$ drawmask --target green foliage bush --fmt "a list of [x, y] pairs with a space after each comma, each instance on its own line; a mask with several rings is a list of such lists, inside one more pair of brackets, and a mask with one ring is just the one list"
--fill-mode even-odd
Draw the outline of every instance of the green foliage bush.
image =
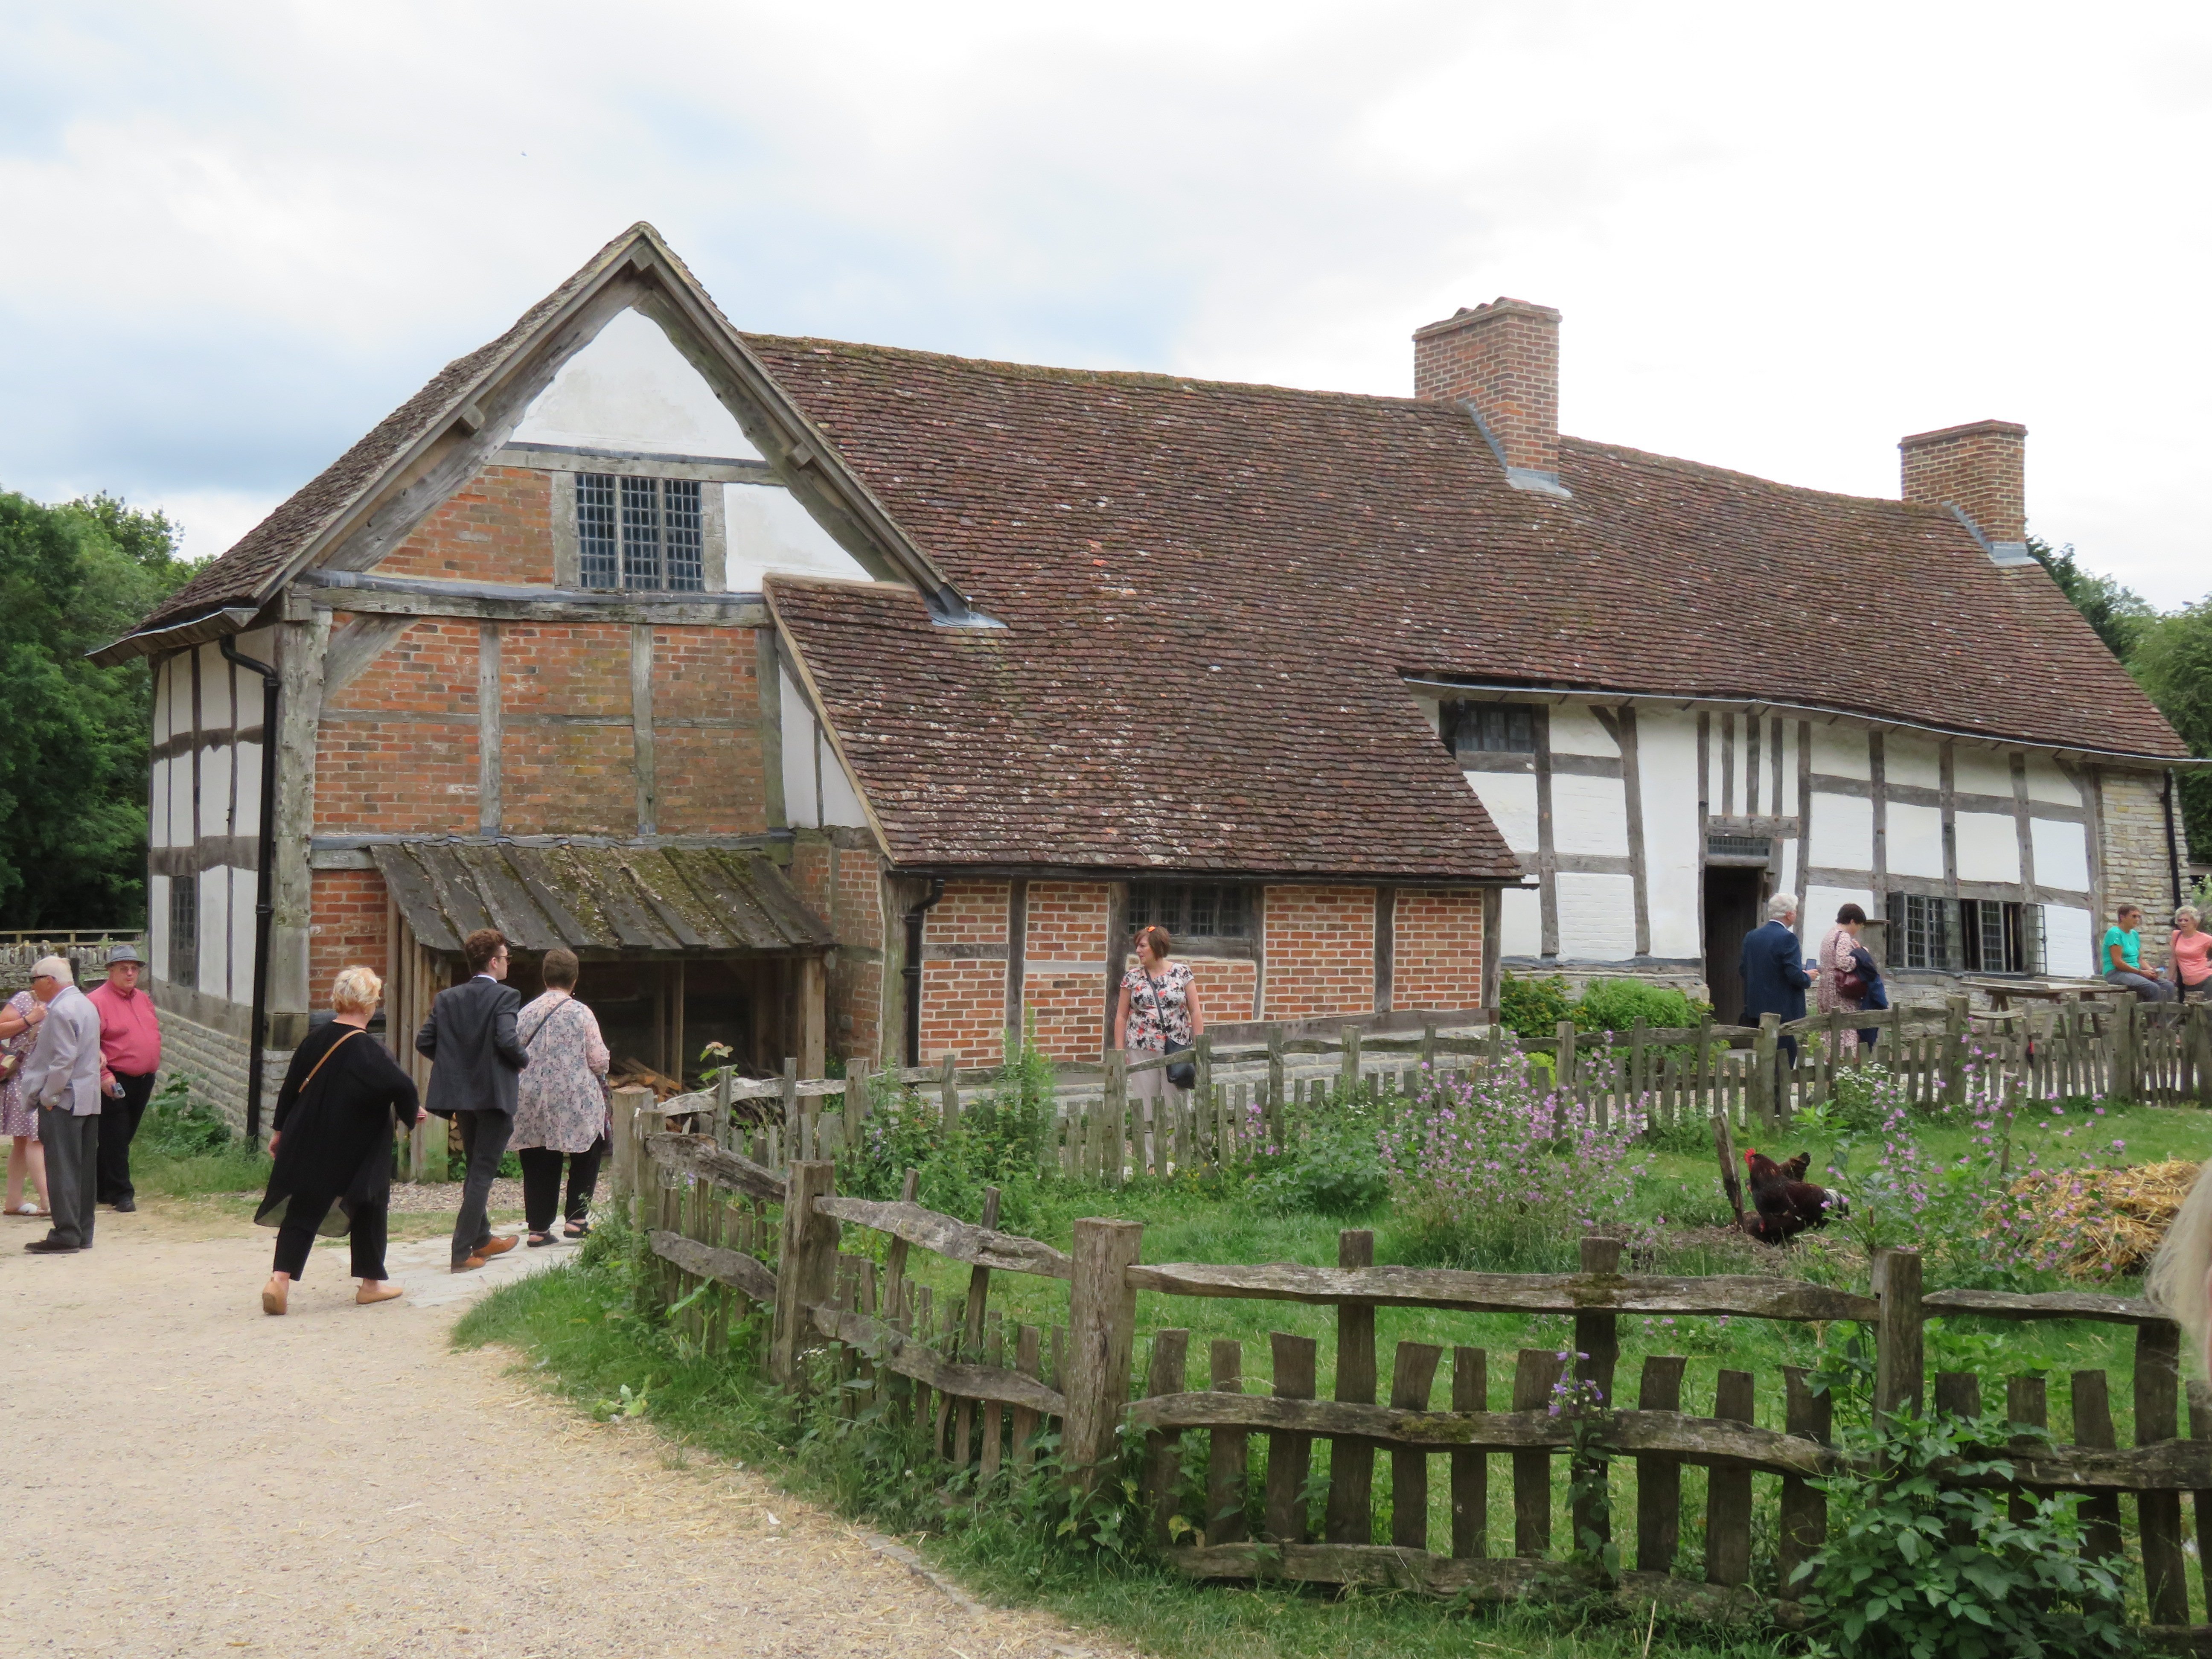
[[1522, 1038], [1553, 1036], [1559, 1021], [1572, 1017], [1573, 1001], [1564, 980], [1557, 975], [1543, 979], [1524, 979], [1508, 971], [1501, 974], [1500, 1022]]
[[192, 1097], [191, 1079], [173, 1073], [152, 1098], [134, 1140], [133, 1151], [137, 1156], [187, 1158], [220, 1152], [229, 1146], [234, 1136], [230, 1125], [211, 1108]]
[[1632, 979], [1617, 978], [1596, 981], [1589, 986], [1571, 1015], [1579, 1030], [1627, 1033], [1639, 1018], [1652, 1028], [1679, 1028], [1696, 1025], [1701, 1014], [1711, 1011], [1679, 990]]
[[1052, 1061], [1036, 1045], [1033, 1015], [1019, 1042], [1010, 1038], [1003, 1069], [990, 1094], [966, 1106], [951, 1133], [945, 1133], [941, 1106], [934, 1095], [904, 1090], [876, 1103], [859, 1157], [851, 1165], [851, 1188], [857, 1195], [883, 1200], [897, 1199], [908, 1169], [917, 1170], [917, 1200], [927, 1207], [971, 1219], [980, 1216], [987, 1187], [1000, 1189], [1000, 1227], [1008, 1231], [1031, 1231], [1042, 1222], [1038, 1157], [1054, 1112], [1054, 1072]]
[[1280, 1212], [1351, 1218], [1374, 1208], [1388, 1196], [1389, 1182], [1378, 1151], [1380, 1123], [1369, 1091], [1363, 1089], [1339, 1099], [1318, 1115], [1310, 1115], [1287, 1148], [1265, 1159], [1250, 1188], [1255, 1198]]

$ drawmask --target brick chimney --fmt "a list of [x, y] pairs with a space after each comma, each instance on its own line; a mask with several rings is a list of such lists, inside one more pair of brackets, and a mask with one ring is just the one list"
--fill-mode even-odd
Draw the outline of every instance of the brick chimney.
[[1415, 396], [1471, 406], [1480, 426], [1514, 486], [1564, 496], [1559, 480], [1559, 312], [1554, 308], [1501, 296], [1490, 303], [1420, 328], [1415, 333]]
[[1903, 500], [1949, 507], [1962, 520], [1994, 560], [2003, 565], [2031, 561], [2026, 549], [2024, 480], [2026, 427], [2013, 422], [1987, 420], [1909, 435], [1900, 441]]

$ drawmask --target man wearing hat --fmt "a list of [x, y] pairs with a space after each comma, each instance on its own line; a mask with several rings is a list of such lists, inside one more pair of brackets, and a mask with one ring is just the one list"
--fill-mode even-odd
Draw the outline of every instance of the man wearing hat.
[[106, 981], [88, 994], [100, 1018], [103, 1090], [97, 1162], [97, 1200], [124, 1212], [135, 1210], [135, 1195], [129, 1169], [130, 1148], [152, 1091], [161, 1061], [161, 1046], [159, 1020], [149, 994], [138, 988], [143, 959], [136, 947], [127, 943], [115, 945], [108, 954]]

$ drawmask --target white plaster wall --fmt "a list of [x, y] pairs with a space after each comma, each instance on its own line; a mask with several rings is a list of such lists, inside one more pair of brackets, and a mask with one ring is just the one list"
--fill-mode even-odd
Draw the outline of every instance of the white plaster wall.
[[1800, 930], [1807, 943], [1807, 955], [1817, 955], [1820, 945], [1836, 924], [1835, 918], [1842, 904], [1854, 902], [1870, 916], [1876, 913], [1874, 894], [1868, 890], [1814, 885], [1807, 890]]
[[817, 737], [812, 714], [787, 669], [779, 668], [782, 732], [782, 760], [786, 811], [788, 821], [795, 825], [814, 826], [819, 823], [819, 809], [815, 784], [815, 749]]
[[2021, 879], [2016, 821], [2012, 816], [1978, 812], [1960, 812], [1955, 815], [1954, 833], [1959, 878], [1963, 881], [2017, 883]]
[[1625, 787], [1621, 780], [1554, 773], [1552, 781], [1554, 850], [1559, 853], [1626, 857], [1628, 852]]
[[1626, 875], [1561, 872], [1555, 877], [1560, 956], [1574, 959], [1623, 959], [1633, 957], [1635, 945], [1633, 881]]
[[1778, 884], [1775, 890], [1794, 892], [1797, 888], [1802, 843], [1799, 837], [1782, 838], [1779, 862]]
[[728, 459], [763, 459], [707, 382], [674, 346], [659, 325], [634, 310], [626, 310], [610, 321], [592, 341], [570, 358], [530, 406], [512, 435], [513, 441], [586, 448]]
[[151, 975], [164, 980], [173, 980], [169, 965], [170, 933], [170, 877], [155, 873], [149, 877], [148, 950]]
[[1832, 794], [1816, 790], [1812, 793], [1809, 864], [1815, 866], [1856, 870], [1870, 869], [1873, 860], [1873, 802], [1868, 798]]
[[233, 725], [232, 707], [231, 665], [221, 655], [219, 644], [210, 643], [199, 647], [201, 684], [200, 706], [200, 726], [203, 731], [225, 730]]
[[187, 846], [192, 842], [191, 760], [188, 754], [177, 757], [170, 765], [168, 774], [169, 799], [168, 823], [169, 838], [166, 844], [171, 846]]
[[1940, 754], [1936, 744], [1893, 732], [1887, 736], [1885, 745], [1885, 779], [1887, 783], [1936, 789], [1941, 786]]
[[168, 846], [170, 796], [171, 784], [168, 774], [173, 763], [167, 757], [152, 762], [149, 790], [149, 845], [157, 848]]
[[773, 572], [870, 581], [871, 574], [821, 527], [803, 506], [781, 485], [724, 484], [726, 559], [726, 577], [729, 592], [758, 592], [764, 574]]
[[1539, 843], [1535, 781], [1532, 774], [1467, 773], [1468, 781], [1490, 815], [1510, 849], [1516, 853], [1534, 854]]
[[256, 880], [253, 872], [233, 868], [229, 884], [230, 891], [228, 969], [230, 977], [227, 995], [234, 1002], [251, 1004], [253, 962], [254, 907]]
[[817, 736], [822, 800], [817, 804], [821, 823], [826, 826], [865, 828], [867, 822], [857, 792], [824, 732]]
[[1695, 715], [1639, 712], [1637, 735], [1640, 791], [1644, 807], [1647, 912], [1653, 956], [1695, 960], [1702, 951], [1699, 877], [1704, 854], [1698, 838]]
[[1556, 753], [1569, 753], [1610, 758], [1618, 757], [1619, 747], [1586, 706], [1570, 705], [1553, 708], [1550, 717], [1550, 749]]
[[228, 936], [228, 884], [231, 873], [226, 866], [216, 866], [203, 871], [198, 880], [198, 961], [195, 981], [199, 989], [218, 995], [224, 994]]
[[1892, 801], [1887, 807], [1887, 867], [1892, 873], [1940, 880], [1945, 875], [1942, 835], [1942, 816], [1940, 808]]
[[1828, 726], [1815, 724], [1812, 730], [1812, 769], [1814, 773], [1862, 780], [1871, 780], [1871, 760], [1866, 731], [1851, 726]]
[[234, 749], [238, 775], [237, 798], [234, 826], [228, 833], [241, 836], [253, 836], [258, 834], [259, 792], [261, 786], [260, 770], [263, 750], [261, 744], [240, 742]]
[[1541, 954], [1541, 918], [1540, 895], [1537, 888], [1507, 888], [1501, 892], [1500, 946], [1502, 955], [1516, 957], [1533, 957]]
[[233, 750], [228, 744], [206, 745], [201, 751], [199, 835], [219, 836], [228, 834], [229, 779]]
[[2013, 788], [2008, 756], [2002, 751], [1960, 744], [1954, 747], [1954, 787], [1957, 792], [2010, 797]]
[[2038, 885], [2086, 893], [2090, 889], [2085, 825], [2072, 822], [2033, 818], [2030, 822], [2031, 839]]
[[[2044, 908], [2046, 972], [2088, 977], [2096, 975], [2092, 915], [2088, 909], [2047, 904]], [[2040, 872], [2040, 853], [2039, 848], [2039, 875]]]
[[2031, 800], [2073, 806], [2082, 805], [2081, 792], [2059, 768], [2055, 761], [2045, 756], [2029, 754], [2026, 761], [2026, 774], [2028, 795]]

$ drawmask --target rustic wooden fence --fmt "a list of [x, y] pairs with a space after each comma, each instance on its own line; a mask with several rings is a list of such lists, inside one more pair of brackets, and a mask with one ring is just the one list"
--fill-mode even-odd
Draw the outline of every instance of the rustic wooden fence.
[[[2106, 1373], [2072, 1374], [2070, 1443], [2016, 1445], [2014, 1491], [2086, 1492], [2093, 1554], [2132, 1554], [2142, 1570], [2152, 1638], [2167, 1649], [2212, 1654], [2212, 1392], [2191, 1389], [2189, 1438], [2180, 1438], [2179, 1333], [2142, 1302], [2083, 1293], [1923, 1292], [1917, 1251], [1879, 1252], [1870, 1295], [1775, 1278], [1624, 1276], [1618, 1240], [1585, 1240], [1580, 1274], [1515, 1275], [1374, 1266], [1371, 1233], [1343, 1232], [1337, 1267], [1140, 1263], [1141, 1225], [1103, 1218], [1076, 1222], [1071, 1254], [996, 1229], [994, 1201], [975, 1224], [902, 1200], [893, 1204], [838, 1196], [831, 1162], [797, 1159], [781, 1175], [703, 1136], [666, 1131], [660, 1112], [629, 1100], [629, 1151], [617, 1157], [617, 1202], [637, 1204], [656, 1263], [654, 1290], [693, 1337], [710, 1338], [749, 1303], [768, 1312], [769, 1375], [793, 1389], [832, 1372], [851, 1411], [868, 1398], [921, 1433], [943, 1477], [963, 1474], [978, 1504], [998, 1500], [1050, 1432], [1071, 1480], [1092, 1480], [1119, 1457], [1123, 1431], [1140, 1435], [1144, 1511], [1171, 1567], [1195, 1577], [1379, 1585], [1502, 1599], [1607, 1593], [1641, 1612], [1653, 1603], [1701, 1616], [1800, 1620], [1794, 1568], [1825, 1540], [1827, 1499], [1809, 1482], [1839, 1468], [1826, 1400], [1791, 1367], [1763, 1385], [1784, 1426], [1759, 1426], [1760, 1379], [1724, 1369], [1705, 1413], [1684, 1400], [1684, 1356], [1647, 1357], [1632, 1407], [1616, 1399], [1620, 1318], [1636, 1315], [1858, 1322], [1873, 1328], [1877, 1414], [1924, 1409], [1923, 1321], [1933, 1316], [2109, 1321], [2135, 1327], [2134, 1446], [2117, 1447]], [[1243, 1345], [1213, 1341], [1203, 1388], [1190, 1376], [1188, 1330], [1138, 1328], [1139, 1293], [1285, 1301], [1334, 1309], [1336, 1346], [1326, 1395], [1316, 1340], [1279, 1332], [1269, 1340], [1269, 1393], [1246, 1394]], [[1446, 1408], [1437, 1406], [1442, 1346], [1399, 1342], [1382, 1402], [1376, 1308], [1571, 1316], [1572, 1347], [1516, 1351], [1493, 1389], [1486, 1350], [1451, 1348]], [[1633, 1473], [1633, 1565], [1610, 1578], [1567, 1555], [1583, 1530], [1607, 1531], [1615, 1463]], [[1066, 1283], [1065, 1322], [1009, 1322], [988, 1301], [1004, 1273]], [[1754, 1587], [1754, 1482], [1779, 1485], [1771, 1595]], [[1706, 1470], [1701, 1560], [1684, 1553], [1684, 1468]], [[2007, 1382], [2008, 1421], [2049, 1427], [2045, 1378]], [[1601, 1409], [1584, 1427], [1548, 1408], [1568, 1366]], [[939, 1295], [910, 1266], [916, 1248], [966, 1269], [964, 1290]], [[1936, 1376], [1935, 1405], [1971, 1415], [1981, 1407], [1974, 1376]], [[1194, 1505], [1182, 1491], [1183, 1438], [1204, 1436], [1203, 1495]], [[2180, 1499], [2191, 1493], [2202, 1590], [2192, 1613]], [[1502, 1457], [1510, 1487], [1510, 1538], [1492, 1530], [1492, 1479]], [[1434, 1522], [1429, 1493], [1435, 1460], [1444, 1459], [1448, 1520]], [[1389, 1513], [1376, 1516], [1376, 1461], [1389, 1457]], [[1139, 1348], [1146, 1352], [1146, 1386], [1133, 1389]], [[2120, 1506], [2134, 1497], [2132, 1539]]]
[[[1481, 1030], [1372, 1034], [1348, 1023], [1332, 1036], [1288, 1036], [1275, 1027], [1261, 1041], [1217, 1043], [1206, 1036], [1182, 1055], [1059, 1066], [1039, 1153], [1039, 1171], [1117, 1185], [1129, 1176], [1237, 1166], [1261, 1147], [1285, 1145], [1318, 1104], [1359, 1088], [1385, 1103], [1413, 1099], [1431, 1085], [1511, 1079], [1553, 1096], [1560, 1115], [1613, 1125], [1632, 1113], [1656, 1124], [1707, 1121], [1786, 1131], [1797, 1112], [1825, 1103], [1850, 1074], [1871, 1065], [1887, 1068], [1901, 1097], [1918, 1105], [1987, 1106], [2067, 1097], [2212, 1104], [2212, 1005], [2145, 1005], [2125, 994], [2068, 1000], [2007, 1012], [1972, 1012], [1963, 994], [1938, 1004], [1748, 1027], [1633, 1028], [1623, 1033], [1582, 1033], [1565, 1021], [1551, 1038], [1518, 1039], [1494, 1023]], [[793, 1159], [842, 1161], [860, 1146], [882, 1103], [908, 1091], [928, 1097], [947, 1133], [1002, 1086], [1002, 1067], [961, 1068], [949, 1054], [935, 1066], [802, 1080], [793, 1061], [777, 1079], [720, 1079], [715, 1089], [666, 1103], [728, 1146], [774, 1170]], [[1196, 1084], [1147, 1108], [1129, 1083], [1174, 1059], [1192, 1061]], [[1878, 1033], [1871, 1049], [1849, 1035], [1863, 1028]]]

